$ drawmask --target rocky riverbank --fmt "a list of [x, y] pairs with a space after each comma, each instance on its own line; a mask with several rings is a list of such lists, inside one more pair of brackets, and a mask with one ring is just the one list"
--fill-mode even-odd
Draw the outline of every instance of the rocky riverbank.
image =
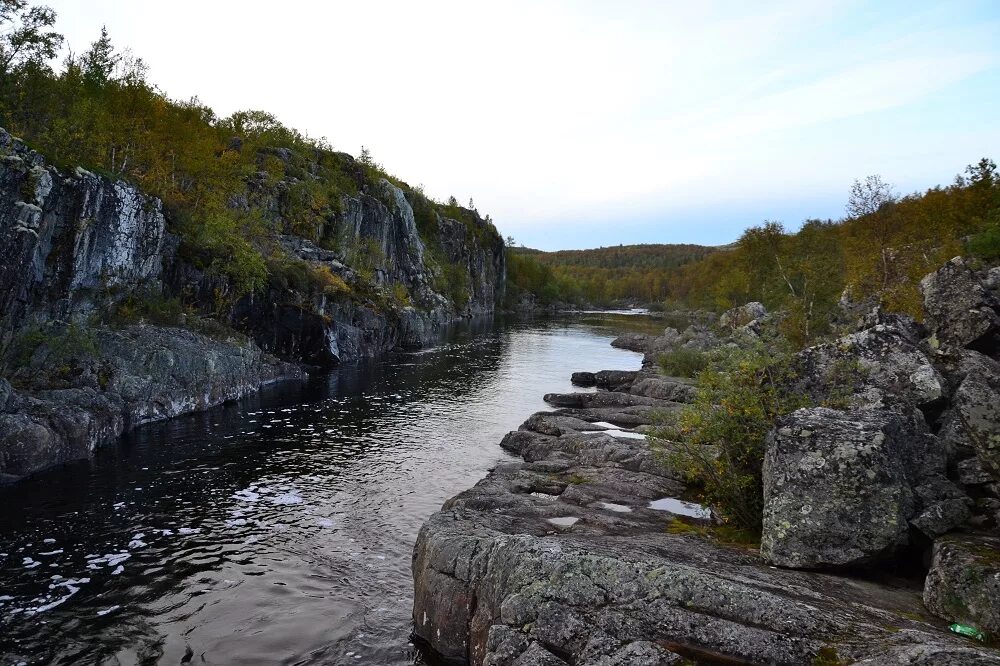
[[[503, 244], [495, 229], [471, 210], [438, 206], [404, 185], [376, 178], [347, 154], [300, 154], [286, 148], [260, 148], [253, 157], [263, 170], [246, 176], [243, 191], [226, 194], [228, 212], [257, 221], [257, 235], [242, 251], [256, 256], [226, 255], [226, 238], [213, 238], [193, 221], [128, 182], [80, 169], [60, 169], [0, 128], [0, 481], [12, 481], [55, 464], [83, 457], [138, 424], [212, 406], [245, 395], [270, 382], [304, 377], [304, 369], [322, 368], [401, 347], [418, 347], [433, 341], [454, 321], [490, 315], [503, 295], [505, 264]], [[304, 212], [290, 194], [322, 184], [318, 175], [331, 161], [340, 164], [352, 183], [323, 208]], [[263, 283], [244, 289], [242, 270], [255, 267]], [[271, 178], [262, 166], [278, 162], [282, 178]], [[234, 137], [226, 151], [244, 152], [240, 138]], [[457, 221], [441, 214], [445, 209], [463, 218]]]
[[767, 437], [763, 476], [763, 532], [759, 543], [746, 543], [717, 522], [709, 509], [693, 502], [684, 477], [653, 451], [644, 435], [661, 413], [679, 411], [695, 397], [691, 381], [661, 376], [654, 361], [663, 350], [744, 344], [755, 339], [769, 315], [756, 303], [726, 314], [718, 326], [668, 330], [660, 337], [625, 336], [615, 344], [647, 353], [642, 372], [576, 373], [574, 383], [598, 386], [597, 392], [545, 396], [557, 410], [535, 414], [500, 444], [524, 461], [500, 464], [478, 485], [448, 501], [423, 527], [414, 550], [414, 634], [440, 656], [457, 663], [536, 665], [581, 664], [619, 665], [701, 663], [754, 664], [1000, 664], [1000, 650], [948, 630], [950, 622], [972, 626], [988, 641], [1000, 633], [1000, 468], [996, 459], [1000, 373], [1000, 308], [998, 271], [975, 271], [958, 258], [922, 281], [926, 325], [875, 310], [839, 339], [804, 350], [795, 357], [799, 393], [819, 399], [833, 388], [832, 373], [848, 366], [859, 371], [839, 408], [807, 407], [781, 417]]

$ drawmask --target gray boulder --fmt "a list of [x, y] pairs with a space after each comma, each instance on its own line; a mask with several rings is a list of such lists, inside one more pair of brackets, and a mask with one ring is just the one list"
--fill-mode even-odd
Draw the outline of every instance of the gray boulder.
[[724, 329], [738, 329], [764, 317], [768, 314], [764, 305], [759, 302], [751, 302], [731, 309], [722, 314], [719, 319], [719, 326]]
[[942, 418], [941, 436], [952, 454], [961, 453], [974, 453], [979, 459], [983, 468], [1000, 480], [1000, 364], [989, 357], [971, 352], [975, 356], [966, 355], [962, 365], [966, 365], [966, 372], [951, 397], [951, 407]]
[[956, 257], [935, 272], [924, 277], [920, 283], [926, 320], [933, 332], [934, 338], [938, 343], [994, 351], [1000, 343], [1000, 315], [998, 311], [1000, 304], [961, 257]]
[[947, 397], [944, 379], [924, 352], [911, 341], [909, 331], [886, 324], [878, 324], [872, 327], [843, 337], [835, 341], [808, 348], [799, 353], [795, 360], [795, 390], [811, 397], [814, 402], [821, 404], [840, 401], [859, 408], [880, 407], [899, 405], [927, 408], [941, 403]]
[[648, 377], [637, 381], [630, 388], [631, 394], [662, 400], [686, 403], [693, 402], [696, 392], [695, 381], [683, 378]]
[[963, 494], [944, 477], [945, 460], [937, 441], [928, 431], [921, 415], [869, 410], [845, 412], [822, 408], [798, 410], [780, 419], [768, 436], [763, 475], [765, 501], [761, 553], [767, 561], [782, 566], [800, 568], [867, 565], [890, 556], [908, 543], [911, 523], [933, 537], [961, 523], [970, 515]]
[[1000, 537], [980, 535], [949, 535], [935, 541], [931, 566], [926, 579], [923, 596], [926, 607], [932, 612], [949, 622], [957, 622], [973, 626], [993, 637], [1000, 636]]

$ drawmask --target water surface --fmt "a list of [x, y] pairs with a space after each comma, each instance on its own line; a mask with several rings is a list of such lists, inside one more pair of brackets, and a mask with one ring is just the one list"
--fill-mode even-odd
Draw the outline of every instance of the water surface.
[[414, 664], [425, 660], [409, 642], [412, 597], [411, 550], [421, 523], [451, 496], [472, 485], [505, 455], [498, 445], [502, 436], [544, 405], [543, 393], [574, 390], [567, 381], [572, 370], [637, 369], [640, 355], [609, 347], [611, 338], [626, 327], [657, 327], [628, 317], [578, 315], [572, 319], [504, 324], [458, 333], [438, 347], [344, 368], [301, 386], [283, 386], [209, 412], [145, 426], [91, 460], [67, 466], [0, 491], [0, 663]]

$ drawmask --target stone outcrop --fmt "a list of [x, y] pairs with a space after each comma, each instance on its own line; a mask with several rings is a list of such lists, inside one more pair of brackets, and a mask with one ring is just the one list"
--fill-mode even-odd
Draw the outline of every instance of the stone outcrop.
[[799, 378], [795, 389], [820, 404], [839, 397], [857, 407], [884, 407], [896, 405], [905, 405], [929, 408], [946, 398], [944, 379], [928, 357], [910, 337], [908, 328], [887, 323], [877, 323], [871, 327], [843, 337], [833, 342], [810, 347], [797, 355], [794, 374]]
[[919, 594], [910, 588], [813, 572], [782, 570], [766, 565], [754, 550], [714, 536], [709, 511], [681, 499], [685, 485], [642, 440], [627, 431], [607, 430], [603, 408], [572, 408], [537, 414], [504, 438], [502, 446], [525, 462], [500, 464], [478, 485], [448, 501], [421, 529], [414, 551], [414, 634], [440, 656], [456, 663], [500, 665], [575, 664], [580, 666], [691, 663], [801, 664], [820, 663], [1000, 664], [1000, 654], [951, 634], [923, 608]]
[[82, 317], [134, 290], [159, 288], [166, 242], [165, 221], [160, 202], [121, 181], [112, 181], [80, 169], [67, 175], [47, 165], [43, 158], [0, 129], [0, 342], [8, 339], [14, 329], [29, 321]]
[[779, 420], [769, 435], [763, 473], [765, 499], [761, 553], [765, 560], [777, 565], [801, 568], [867, 565], [895, 554], [910, 543], [910, 527], [916, 528], [932, 539], [959, 525], [969, 517], [968, 498], [945, 478], [945, 457], [938, 441], [930, 434], [920, 413], [906, 415], [874, 410], [846, 412], [823, 408], [801, 409]]
[[719, 326], [724, 329], [729, 329], [734, 330], [748, 325], [767, 316], [767, 311], [764, 305], [759, 302], [750, 302], [724, 312], [719, 318]]
[[53, 465], [87, 457], [99, 446], [113, 441], [124, 432], [139, 425], [193, 411], [201, 411], [259, 390], [262, 386], [284, 379], [301, 379], [305, 374], [296, 366], [277, 361], [252, 344], [239, 345], [215, 340], [186, 330], [135, 325], [121, 330], [100, 330], [87, 343], [88, 349], [72, 356], [72, 366], [52, 372], [57, 353], [51, 348], [60, 341], [40, 344], [12, 376], [23, 390], [15, 390], [4, 380], [0, 380], [0, 481], [12, 481]]

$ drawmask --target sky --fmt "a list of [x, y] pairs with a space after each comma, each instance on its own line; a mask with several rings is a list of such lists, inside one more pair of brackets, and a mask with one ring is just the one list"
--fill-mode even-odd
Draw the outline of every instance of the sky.
[[729, 243], [749, 226], [773, 219], [794, 230], [805, 218], [841, 218], [852, 180], [878, 173], [903, 194], [950, 182], [966, 165], [988, 155], [1000, 161], [1000, 0], [771, 1], [767, 2], [563, 1], [256, 0], [45, 0], [60, 14], [57, 25], [75, 52], [84, 51], [106, 24], [115, 45], [130, 48], [150, 66], [150, 79], [174, 99], [197, 97], [222, 117], [240, 109], [265, 109], [290, 126], [356, 155], [363, 144], [389, 172], [440, 200], [452, 195], [491, 215], [501, 232], [526, 246], [549, 250], [637, 243]]

